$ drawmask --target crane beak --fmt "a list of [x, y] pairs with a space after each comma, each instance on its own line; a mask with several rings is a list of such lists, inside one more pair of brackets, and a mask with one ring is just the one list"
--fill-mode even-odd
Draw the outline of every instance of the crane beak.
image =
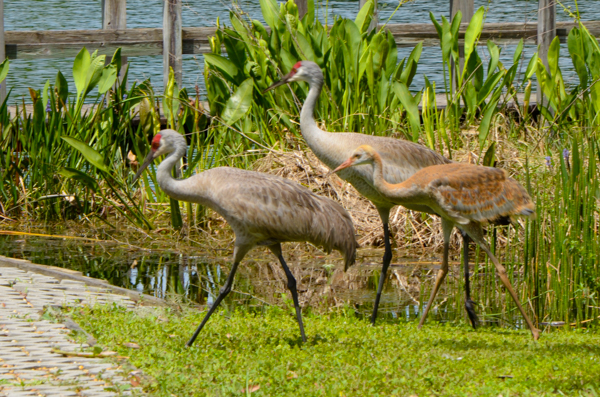
[[295, 71], [293, 71], [284, 76], [281, 80], [273, 84], [263, 91], [263, 93], [265, 93], [272, 90], [277, 87], [284, 84], [288, 83], [288, 81], [295, 73]]
[[134, 178], [132, 183], [135, 184], [141, 175], [144, 170], [151, 164], [154, 159], [154, 155], [155, 151], [153, 150], [152, 149], [145, 159], [143, 163], [137, 172]]
[[354, 165], [354, 162], [352, 158], [350, 158], [347, 160], [331, 172], [335, 173], [343, 169], [350, 167]]

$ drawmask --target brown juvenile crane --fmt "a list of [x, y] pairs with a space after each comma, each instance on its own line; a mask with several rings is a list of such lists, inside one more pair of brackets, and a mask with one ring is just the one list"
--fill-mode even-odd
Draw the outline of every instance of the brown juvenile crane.
[[134, 183], [153, 160], [162, 155], [168, 155], [158, 166], [156, 173], [158, 184], [165, 193], [174, 199], [201, 204], [210, 208], [222, 215], [235, 233], [233, 265], [225, 283], [218, 296], [187, 345], [191, 346], [210, 317], [231, 289], [235, 273], [244, 256], [256, 245], [266, 246], [279, 260], [287, 277], [287, 286], [291, 292], [302, 339], [306, 341], [295, 280], [282, 255], [281, 242], [307, 241], [329, 252], [333, 249], [340, 251], [345, 257], [345, 270], [355, 262], [357, 244], [351, 217], [339, 204], [330, 199], [316, 195], [300, 185], [281, 177], [229, 167], [221, 167], [210, 169], [186, 179], [173, 179], [171, 170], [187, 151], [187, 145], [183, 136], [174, 130], [163, 130], [153, 138], [150, 152], [134, 178]]
[[[344, 162], [358, 146], [367, 144], [375, 148], [384, 160], [383, 171], [385, 179], [393, 183], [401, 183], [422, 168], [434, 165], [452, 163], [447, 158], [421, 145], [411, 142], [388, 137], [375, 136], [357, 133], [333, 133], [322, 130], [317, 125], [314, 118], [314, 110], [324, 83], [323, 73], [316, 63], [309, 61], [302, 61], [296, 63], [288, 74], [265, 90], [266, 92], [286, 83], [301, 81], [309, 83], [309, 91], [300, 113], [300, 122], [301, 132], [308, 145], [318, 158], [332, 170]], [[381, 194], [373, 186], [372, 167], [368, 164], [341, 171], [339, 176], [353, 185], [358, 191], [375, 205], [383, 224], [384, 240], [384, 251], [382, 269], [370, 322], [375, 323], [379, 304], [388, 269], [392, 259], [389, 228], [389, 219], [390, 211], [396, 204]], [[474, 328], [477, 322], [474, 303], [470, 297], [468, 277], [468, 263], [465, 257], [465, 307]], [[416, 202], [404, 206], [409, 209], [422, 212], [429, 212], [427, 207]], [[463, 245], [468, 251], [468, 237], [463, 233]]]
[[436, 294], [448, 271], [448, 255], [450, 234], [454, 226], [466, 234], [485, 251], [495, 265], [500, 278], [519, 308], [535, 340], [539, 339], [539, 333], [525, 312], [507, 276], [505, 269], [491, 251], [483, 236], [482, 224], [504, 217], [513, 217], [518, 216], [535, 217], [535, 206], [527, 192], [518, 182], [508, 176], [504, 170], [488, 167], [457, 163], [427, 167], [419, 171], [402, 183], [394, 184], [386, 182], [383, 172], [384, 164], [380, 155], [370, 146], [364, 145], [356, 149], [349, 159], [334, 170], [334, 172], [363, 164], [372, 164], [374, 186], [387, 200], [403, 206], [419, 203], [426, 206], [441, 217], [444, 236], [444, 251], [441, 269], [439, 271], [428, 304], [418, 326], [422, 327]]

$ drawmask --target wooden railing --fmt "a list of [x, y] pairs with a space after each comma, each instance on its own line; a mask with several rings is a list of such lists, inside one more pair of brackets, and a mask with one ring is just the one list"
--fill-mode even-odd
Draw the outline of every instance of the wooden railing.
[[[91, 50], [97, 50], [102, 54], [110, 55], [120, 46], [124, 56], [163, 55], [163, 65], [165, 84], [168, 79], [169, 67], [173, 67], [177, 81], [181, 85], [182, 54], [200, 54], [210, 50], [208, 38], [215, 33], [215, 27], [182, 28], [181, 23], [181, 0], [166, 0], [163, 15], [163, 29], [157, 28], [126, 29], [126, 0], [103, 0], [103, 30], [27, 31], [3, 31], [3, 0], [0, 0], [0, 59], [7, 57], [14, 59], [53, 58], [74, 57], [84, 46]], [[483, 26], [482, 39], [509, 40], [523, 39], [527, 42], [540, 44], [540, 53], [543, 60], [550, 42], [557, 35], [564, 41], [575, 24], [571, 22], [555, 22], [554, 0], [539, 0], [539, 18], [541, 25], [535, 22], [521, 23], [488, 23]], [[390, 24], [385, 27], [393, 34], [399, 46], [411, 46], [420, 41], [427, 45], [438, 45], [437, 34], [433, 25], [429, 24]], [[473, 14], [473, 0], [449, 0], [451, 13], [463, 12], [463, 32]], [[600, 21], [587, 21], [586, 25], [593, 35], [600, 38]], [[295, 0], [301, 11], [306, 10], [306, 0]], [[3, 83], [1, 90], [7, 89]]]

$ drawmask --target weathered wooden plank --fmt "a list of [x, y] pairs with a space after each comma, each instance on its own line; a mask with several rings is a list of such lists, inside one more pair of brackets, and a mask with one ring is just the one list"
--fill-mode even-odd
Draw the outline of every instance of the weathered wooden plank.
[[[459, 11], [462, 15], [461, 20], [461, 24], [468, 26], [473, 16], [474, 12], [474, 0], [450, 0], [450, 13], [452, 20]], [[459, 70], [462, 71], [464, 66], [464, 44], [461, 43], [459, 46]], [[451, 60], [451, 72], [452, 76], [451, 81], [452, 87], [452, 91], [454, 91], [457, 84], [457, 79], [455, 75], [455, 67], [454, 62], [455, 61]]]
[[112, 30], [121, 29], [125, 29], [126, 25], [126, 0], [102, 0], [102, 7], [103, 11], [102, 18], [102, 23], [103, 29]]
[[[0, 0], [0, 62], [3, 62], [6, 58], [7, 54], [6, 53], [5, 39], [4, 22], [4, 17], [3, 0]], [[3, 103], [6, 97], [6, 80], [0, 83], [0, 103]]]
[[182, 7], [181, 0], [165, 0], [164, 4], [163, 19], [163, 71], [164, 87], [166, 87], [169, 79], [169, 72], [171, 67], [173, 69], [176, 82], [181, 88], [182, 76], [182, 52], [183, 48], [182, 41]]
[[[90, 50], [98, 49], [100, 53], [111, 55], [117, 47], [121, 47], [123, 55], [133, 56], [144, 55], [162, 55], [163, 38], [161, 28], [144, 28], [140, 29], [108, 30], [27, 31], [5, 31], [6, 53], [10, 59], [21, 58], [47, 58], [74, 57], [84, 45]], [[526, 42], [535, 44], [537, 40], [537, 22], [529, 23], [486, 23], [483, 28], [481, 40], [493, 39], [500, 41], [514, 41], [523, 38]], [[433, 24], [389, 24], [385, 27], [392, 33], [400, 46], [413, 45], [421, 41], [427, 46], [438, 46], [437, 35]], [[208, 38], [216, 33], [214, 27], [182, 28], [183, 54], [200, 54], [210, 50]], [[556, 34], [564, 41], [575, 24], [571, 22], [556, 22]], [[600, 21], [583, 21], [585, 25], [594, 37], [600, 37]], [[463, 36], [467, 25], [462, 23], [460, 32]]]
[[[102, 7], [103, 11], [102, 16], [102, 25], [104, 30], [121, 30], [126, 29], [126, 0], [102, 0]], [[125, 70], [127, 67], [127, 56], [121, 56], [121, 70]], [[109, 54], [106, 59], [106, 63], [110, 63], [112, 58]], [[119, 74], [122, 76], [125, 74], [121, 73]]]
[[299, 18], [302, 19], [307, 12], [308, 10], [308, 1], [306, 0], [294, 0], [295, 3], [298, 8], [298, 10]]
[[[547, 57], [549, 48], [551, 43], [556, 36], [556, 23], [555, 0], [539, 0], [538, 7], [537, 42], [538, 40], [538, 55], [548, 70], [548, 61]], [[538, 83], [536, 97], [537, 95], [537, 102], [542, 104], [543, 98], [543, 93], [541, 88]]]

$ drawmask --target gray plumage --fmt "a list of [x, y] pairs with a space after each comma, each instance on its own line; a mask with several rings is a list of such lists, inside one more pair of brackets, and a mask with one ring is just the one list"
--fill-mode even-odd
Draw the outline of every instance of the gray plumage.
[[[303, 81], [309, 84], [309, 92], [300, 112], [300, 124], [302, 135], [310, 148], [320, 160], [333, 170], [341, 164], [361, 145], [369, 145], [379, 152], [384, 162], [384, 179], [391, 183], [401, 183], [410, 177], [419, 170], [428, 166], [451, 163], [451, 161], [424, 146], [411, 142], [388, 137], [375, 136], [357, 133], [330, 133], [319, 128], [314, 118], [314, 110], [323, 86], [323, 73], [316, 63], [309, 61], [302, 61], [296, 63], [290, 72], [279, 81], [268, 88], [265, 92], [283, 84], [295, 81]], [[382, 269], [371, 321], [375, 323], [378, 306], [387, 272], [392, 256], [388, 224], [390, 211], [396, 204], [385, 197], [374, 187], [373, 176], [373, 168], [370, 163], [342, 170], [338, 173], [340, 177], [353, 185], [358, 191], [375, 205], [383, 223], [385, 250]], [[431, 209], [424, 205], [410, 203], [404, 207], [421, 212], [436, 213]]]
[[[174, 130], [163, 130], [153, 138], [151, 151], [136, 175], [136, 180], [150, 163], [160, 155], [168, 155], [157, 168], [157, 180], [160, 187], [166, 194], [175, 199], [205, 205], [223, 216], [235, 233], [234, 264], [230, 277], [231, 281], [239, 263], [248, 251], [257, 245], [267, 246], [280, 260], [288, 277], [288, 283], [296, 304], [297, 314], [303, 339], [305, 339], [301, 321], [294, 280], [282, 257], [280, 244], [284, 242], [307, 241], [322, 248], [328, 253], [333, 249], [340, 251], [345, 257], [345, 270], [355, 262], [357, 244], [351, 217], [339, 204], [328, 198], [320, 197], [298, 184], [281, 177], [229, 167], [220, 167], [208, 170], [186, 179], [174, 179], [171, 175], [171, 170], [187, 151], [186, 139]], [[196, 334], [188, 343], [189, 346], [206, 321], [203, 321]], [[223, 296], [229, 292], [230, 284], [228, 280]], [[217, 300], [211, 310], [219, 304]]]

